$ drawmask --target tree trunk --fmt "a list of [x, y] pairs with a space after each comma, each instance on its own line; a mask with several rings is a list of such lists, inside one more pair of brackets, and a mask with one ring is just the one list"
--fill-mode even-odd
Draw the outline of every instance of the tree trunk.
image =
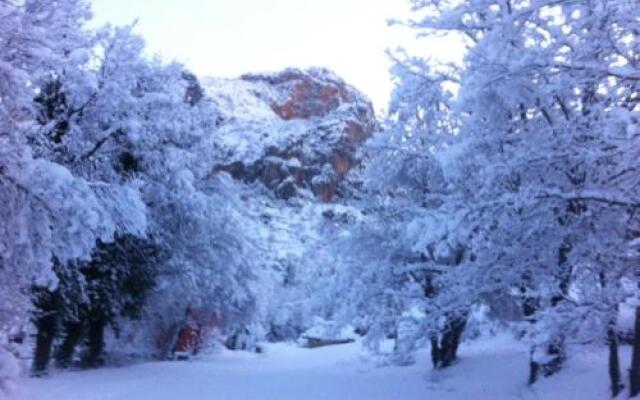
[[51, 351], [56, 332], [57, 319], [55, 314], [52, 312], [48, 312], [39, 317], [35, 322], [37, 328], [36, 345], [34, 351], [34, 358], [32, 368], [32, 374], [35, 376], [39, 376], [45, 373], [50, 360]]
[[[613, 399], [625, 388], [621, 381], [621, 373], [619, 357], [619, 338], [617, 330], [617, 317], [619, 309], [617, 305], [613, 310], [613, 314], [607, 326], [607, 343], [609, 351], [609, 358], [608, 363], [610, 382], [610, 387]], [[600, 281], [603, 288], [607, 287], [607, 281], [605, 273], [600, 273]]]
[[632, 360], [630, 372], [630, 397], [634, 397], [640, 394], [640, 306], [637, 306], [635, 316], [635, 334], [633, 343]]
[[106, 324], [105, 320], [101, 318], [96, 318], [90, 322], [87, 340], [87, 352], [84, 359], [84, 365], [91, 368], [98, 367], [104, 364], [103, 354], [104, 348], [104, 332]]
[[432, 335], [431, 338], [431, 356], [432, 364], [434, 368], [438, 368], [440, 363], [440, 353], [438, 337], [437, 335]]
[[56, 365], [60, 368], [66, 368], [70, 367], [73, 360], [73, 355], [75, 348], [82, 338], [83, 332], [83, 324], [80, 322], [69, 322], [65, 324], [65, 338], [56, 351]]
[[566, 350], [564, 342], [564, 337], [557, 338], [555, 342], [547, 345], [545, 350], [548, 361], [542, 363], [534, 360], [534, 355], [536, 350], [534, 347], [531, 352], [530, 366], [529, 383], [531, 385], [535, 383], [538, 379], [541, 372], [543, 376], [548, 377], [560, 371], [566, 358]]
[[53, 342], [57, 332], [58, 317], [57, 310], [57, 299], [56, 294], [44, 289], [34, 288], [34, 305], [38, 310], [33, 319], [33, 322], [37, 330], [36, 341], [34, 352], [34, 357], [32, 367], [32, 374], [36, 376], [44, 375], [49, 364]]
[[455, 316], [448, 319], [446, 327], [439, 342], [437, 336], [431, 336], [431, 356], [433, 365], [435, 369], [445, 368], [452, 365], [457, 359], [457, 352], [467, 321], [468, 316], [466, 312], [465, 314]]
[[[537, 303], [537, 299], [527, 296], [523, 302], [523, 314], [525, 318], [528, 318], [531, 324], [535, 324], [535, 319], [533, 319], [538, 307]], [[529, 373], [528, 384], [533, 385], [537, 381], [539, 374], [539, 365], [534, 359], [535, 347], [530, 348], [529, 365]], [[522, 287], [521, 290], [522, 294], [526, 292], [526, 288]]]
[[618, 350], [618, 338], [615, 326], [615, 318], [609, 324], [607, 331], [607, 339], [609, 350], [609, 374], [611, 385], [612, 398], [615, 397], [621, 392], [624, 387], [621, 381], [621, 374]]
[[529, 376], [528, 383], [529, 385], [533, 385], [537, 380], [539, 375], [539, 364], [535, 361], [533, 359], [533, 355], [534, 349], [532, 349], [531, 352], [529, 366]]
[[[546, 361], [542, 363], [535, 360], [536, 347], [531, 350], [529, 381], [529, 385], [533, 384], [538, 380], [540, 372], [546, 377], [553, 375], [561, 370], [566, 358], [565, 336], [561, 333], [546, 346]], [[561, 294], [551, 297], [551, 308], [554, 308], [563, 302], [564, 297], [568, 295], [570, 283], [571, 270], [567, 266], [568, 255], [572, 249], [571, 245], [564, 243], [558, 250], [558, 268], [562, 273], [562, 277], [558, 283], [558, 287]], [[525, 316], [533, 316], [537, 310], [539, 301], [530, 299], [531, 304], [527, 305], [528, 301], [525, 301]], [[531, 321], [534, 325], [536, 321], [532, 319]]]
[[558, 338], [556, 342], [549, 345], [547, 349], [547, 353], [551, 358], [548, 362], [541, 364], [541, 370], [546, 378], [560, 371], [564, 362], [566, 359], [566, 349], [564, 341], [564, 336]]

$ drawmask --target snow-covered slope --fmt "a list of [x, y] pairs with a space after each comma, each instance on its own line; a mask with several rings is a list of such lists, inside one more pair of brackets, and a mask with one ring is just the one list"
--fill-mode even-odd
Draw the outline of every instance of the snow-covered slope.
[[[426, 371], [422, 362], [410, 367], [379, 366], [361, 350], [360, 343], [314, 349], [304, 349], [285, 344], [268, 345], [264, 354], [240, 352], [224, 352], [189, 362], [147, 363], [128, 367], [64, 373], [45, 379], [25, 379], [19, 383], [20, 390], [12, 396], [12, 400], [162, 400], [192, 399], [251, 400], [423, 400], [427, 399], [448, 400], [476, 399], [481, 400], [598, 400], [608, 398], [606, 373], [606, 352], [604, 348], [574, 357], [566, 369], [556, 376], [544, 380], [533, 387], [526, 386], [527, 366], [527, 348], [507, 337], [499, 337], [463, 345], [460, 363], [445, 371]], [[629, 359], [629, 348], [622, 348], [623, 361]], [[419, 354], [426, 361], [428, 356], [425, 351]]]

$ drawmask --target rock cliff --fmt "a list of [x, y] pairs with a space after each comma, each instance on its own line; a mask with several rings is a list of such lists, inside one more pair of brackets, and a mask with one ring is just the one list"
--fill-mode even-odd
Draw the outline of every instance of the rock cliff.
[[218, 161], [214, 171], [226, 171], [236, 179], [248, 182], [260, 181], [280, 198], [288, 199], [305, 190], [312, 192], [318, 199], [327, 202], [334, 198], [345, 175], [358, 163], [357, 148], [377, 129], [376, 120], [371, 102], [360, 92], [326, 69], [314, 68], [309, 70], [289, 69], [277, 73], [263, 74], [247, 74], [235, 80], [221, 79], [204, 79], [203, 84], [207, 97], [215, 103], [220, 113], [215, 137], [226, 156]]

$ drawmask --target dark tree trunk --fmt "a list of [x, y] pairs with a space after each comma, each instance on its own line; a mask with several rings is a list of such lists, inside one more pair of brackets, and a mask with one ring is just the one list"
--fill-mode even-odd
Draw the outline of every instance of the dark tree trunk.
[[[612, 310], [614, 311], [613, 315], [608, 324], [606, 333], [607, 337], [606, 341], [609, 349], [609, 357], [608, 364], [610, 383], [610, 387], [613, 398], [617, 397], [624, 387], [621, 380], [621, 373], [619, 357], [619, 336], [617, 330], [617, 325], [618, 305]], [[607, 287], [607, 281], [605, 273], [600, 273], [600, 281], [603, 288]]]
[[607, 330], [607, 339], [609, 350], [609, 374], [611, 386], [612, 397], [615, 397], [621, 392], [624, 387], [621, 381], [621, 374], [618, 350], [618, 339], [615, 327], [615, 319], [609, 323]]
[[441, 344], [441, 358], [442, 366], [445, 367], [449, 366], [455, 362], [457, 358], [457, 352], [467, 320], [466, 316], [455, 319], [452, 323], [450, 330], [445, 333]]
[[432, 335], [431, 338], [431, 356], [432, 364], [434, 368], [438, 368], [440, 363], [440, 353], [438, 337], [437, 335]]
[[50, 360], [51, 351], [56, 332], [56, 327], [57, 323], [56, 319], [56, 315], [51, 312], [38, 318], [35, 324], [37, 328], [36, 344], [34, 351], [34, 358], [32, 368], [32, 372], [35, 377], [45, 373]]
[[431, 336], [431, 357], [434, 368], [445, 368], [452, 365], [457, 359], [457, 352], [467, 321], [468, 315], [466, 313], [449, 318], [445, 329], [439, 342], [437, 336]]
[[[523, 313], [524, 317], [528, 319], [531, 324], [535, 324], [534, 316], [537, 311], [538, 307], [538, 301], [535, 297], [528, 296], [524, 298], [523, 305]], [[534, 361], [535, 346], [530, 349], [529, 364], [529, 373], [528, 384], [533, 385], [538, 379], [540, 370], [540, 366], [538, 362]], [[522, 286], [521, 291], [522, 293], [526, 293], [526, 288]]]
[[544, 377], [548, 377], [560, 371], [566, 359], [566, 349], [563, 336], [559, 336], [554, 343], [547, 345], [545, 350], [548, 361], [542, 363], [535, 360], [534, 355], [537, 349], [535, 347], [531, 349], [530, 358], [529, 385], [534, 384], [538, 379], [541, 373]]
[[529, 366], [529, 376], [528, 383], [529, 385], [533, 385], [537, 380], [539, 376], [539, 364], [535, 361], [533, 359], [533, 354], [534, 350], [532, 348], [531, 352]]
[[618, 355], [618, 335], [617, 335], [614, 327], [610, 326], [607, 329], [607, 340], [609, 347], [609, 378], [611, 381], [611, 396], [615, 397], [621, 392], [624, 387], [622, 383], [620, 371], [620, 359]]
[[640, 394], [640, 306], [637, 306], [635, 316], [635, 334], [633, 343], [632, 358], [630, 373], [630, 397], [634, 397]]
[[56, 295], [46, 290], [36, 289], [34, 293], [35, 299], [34, 303], [38, 310], [37, 314], [34, 317], [33, 321], [37, 331], [32, 370], [32, 375], [37, 376], [41, 375], [46, 372], [50, 359], [53, 342], [57, 332], [58, 317]]
[[56, 351], [56, 365], [60, 368], [66, 368], [70, 367], [73, 360], [73, 354], [76, 347], [82, 338], [83, 334], [83, 324], [80, 322], [67, 322], [64, 327], [65, 333], [65, 338]]
[[[534, 357], [536, 350], [535, 346], [531, 351], [529, 379], [529, 384], [532, 385], [538, 380], [540, 373], [546, 377], [550, 376], [560, 371], [566, 359], [566, 349], [564, 336], [561, 332], [552, 342], [547, 345], [545, 350], [547, 360], [543, 363], [536, 361]], [[571, 244], [565, 243], [558, 248], [558, 269], [561, 273], [558, 288], [561, 294], [551, 297], [551, 308], [555, 308], [564, 301], [564, 297], [568, 295], [570, 283], [571, 271], [567, 264], [568, 256], [572, 249]], [[537, 300], [528, 299], [525, 302], [525, 316], [532, 317], [537, 312], [538, 304]], [[531, 319], [531, 323], [536, 323], [535, 319]], [[577, 211], [579, 205], [574, 205]]]
[[533, 356], [536, 349], [532, 349], [531, 353], [530, 368], [529, 383], [530, 385], [535, 383], [539, 377], [541, 372], [543, 376], [548, 377], [560, 371], [564, 362], [566, 359], [566, 350], [564, 342], [564, 337], [560, 336], [554, 343], [547, 345], [545, 350], [548, 361], [541, 363], [534, 360]]
[[87, 352], [84, 359], [84, 365], [91, 368], [100, 366], [104, 364], [103, 354], [104, 348], [104, 332], [106, 324], [104, 319], [100, 318], [95, 318], [90, 323], [87, 339]]
[[550, 344], [547, 348], [547, 352], [550, 357], [549, 361], [541, 365], [541, 370], [546, 378], [560, 371], [564, 362], [566, 359], [566, 349], [564, 341], [564, 337], [559, 337], [555, 343]]

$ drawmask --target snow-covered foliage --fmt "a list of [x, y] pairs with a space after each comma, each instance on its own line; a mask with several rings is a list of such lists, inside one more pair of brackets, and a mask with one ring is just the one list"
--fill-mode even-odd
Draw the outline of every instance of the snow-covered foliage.
[[466, 272], [482, 283], [480, 296], [518, 291], [517, 299], [526, 307], [536, 348], [534, 355], [556, 347], [554, 358], [562, 360], [562, 342], [567, 339], [589, 341], [603, 339], [620, 303], [627, 295], [621, 285], [623, 278], [633, 279], [637, 260], [628, 246], [637, 222], [637, 176], [631, 172], [637, 164], [638, 119], [637, 80], [638, 39], [634, 29], [637, 24], [637, 11], [631, 2], [605, 2], [566, 4], [514, 2], [503, 5], [482, 2], [453, 5], [437, 14], [427, 3], [421, 8], [432, 16], [416, 24], [425, 29], [454, 29], [472, 38], [464, 67], [459, 73], [459, 93], [455, 103], [449, 103], [456, 113], [460, 128], [452, 154], [443, 156], [443, 168], [450, 186], [457, 192], [466, 225], [474, 230], [472, 251], [476, 260]]
[[347, 227], [354, 251], [345, 250], [345, 298], [354, 298], [347, 309], [370, 320], [371, 336], [396, 335], [407, 315], [421, 322], [416, 341], [452, 333], [452, 321], [460, 320], [462, 330], [473, 305], [489, 305], [493, 316], [508, 321], [523, 320], [513, 326], [526, 332], [532, 343], [532, 382], [538, 373], [551, 374], [561, 366], [567, 342], [604, 342], [613, 328], [619, 305], [637, 290], [637, 284], [624, 285], [624, 281], [637, 282], [637, 251], [630, 245], [637, 235], [638, 183], [638, 133], [640, 110], [638, 99], [638, 11], [636, 2], [575, 2], [567, 3], [516, 1], [497, 2], [488, 0], [467, 2], [413, 1], [416, 19], [406, 23], [423, 36], [444, 35], [467, 44], [464, 63], [442, 65], [433, 60], [394, 52], [396, 84], [386, 131], [370, 142], [370, 153], [362, 179], [364, 192], [355, 196], [367, 217], [365, 222]]
[[[133, 26], [89, 30], [90, 10], [85, 0], [0, 0], [0, 389], [5, 390], [20, 369], [17, 354], [34, 346], [33, 373], [45, 373], [52, 353], [59, 368], [75, 363], [74, 348], [85, 345], [82, 360], [94, 367], [103, 361], [106, 326], [113, 328], [108, 345], [155, 358], [200, 351], [213, 336], [235, 349], [261, 350], [260, 340], [350, 340], [366, 334], [366, 345], [380, 351], [393, 339], [392, 362], [412, 364], [415, 352], [428, 343], [435, 368], [453, 365], [463, 336], [481, 336], [507, 326], [529, 347], [530, 382], [558, 371], [575, 344], [608, 344], [611, 356], [610, 373], [614, 396], [621, 390], [617, 342], [630, 329], [631, 309], [638, 306], [640, 167], [640, 64], [639, 9], [636, 1], [412, 0], [415, 19], [404, 22], [422, 37], [446, 36], [465, 45], [464, 62], [448, 64], [400, 50], [391, 53], [395, 85], [386, 119], [379, 123], [367, 98], [328, 70], [317, 68], [245, 75], [238, 79], [199, 79], [181, 65], [146, 56], [144, 40], [132, 33]], [[640, 392], [640, 360], [636, 369]]]
[[[35, 332], [34, 373], [44, 373], [52, 352], [59, 367], [74, 362], [74, 350], [86, 337], [91, 366], [102, 360], [105, 327], [111, 326], [117, 335], [109, 338], [111, 346], [126, 346], [134, 342], [145, 349], [128, 348], [130, 352], [164, 357], [174, 352], [186, 325], [193, 324], [237, 338], [294, 338], [311, 323], [312, 312], [302, 311], [295, 304], [300, 300], [312, 308], [309, 297], [315, 285], [307, 285], [325, 264], [309, 255], [321, 247], [324, 206], [314, 196], [328, 201], [336, 194], [342, 178], [357, 161], [354, 148], [376, 128], [371, 105], [367, 99], [326, 69], [288, 70], [278, 74], [248, 75], [237, 81], [207, 80], [204, 89], [196, 77], [179, 64], [146, 57], [144, 41], [132, 33], [132, 26], [91, 30], [85, 26], [92, 16], [86, 2], [69, 0], [54, 3], [34, 0], [2, 2], [0, 110], [2, 200], [1, 283], [0, 354], [7, 361], [22, 346], [29, 349]], [[8, 366], [2, 370], [2, 380], [17, 368]], [[127, 323], [126, 318], [142, 319]]]
[[234, 80], [209, 78], [202, 81], [207, 97], [217, 110], [214, 134], [204, 143], [211, 143], [210, 157], [216, 164], [215, 173], [229, 172], [242, 190], [237, 203], [251, 219], [252, 229], [243, 229], [259, 244], [261, 269], [268, 275], [260, 283], [259, 320], [269, 340], [294, 340], [312, 324], [314, 315], [323, 313], [324, 306], [322, 284], [324, 276], [332, 274], [335, 270], [327, 241], [336, 222], [331, 216], [338, 207], [334, 200], [341, 195], [343, 177], [358, 162], [357, 147], [377, 127], [371, 105], [363, 95], [326, 69], [311, 68], [307, 70], [289, 69], [281, 72], [246, 75]]
[[0, 177], [2, 208], [0, 243], [0, 304], [0, 352], [3, 359], [7, 360], [8, 343], [14, 335], [23, 335], [29, 307], [28, 289], [31, 284], [55, 287], [56, 278], [51, 269], [53, 258], [63, 262], [75, 259], [88, 259], [97, 239], [111, 241], [116, 231], [143, 234], [146, 227], [143, 204], [138, 193], [133, 189], [76, 176], [68, 169], [34, 153], [29, 143], [39, 129], [37, 110], [33, 101], [39, 83], [59, 74], [88, 42], [82, 27], [89, 16], [86, 4], [80, 1], [65, 1], [54, 3], [46, 1], [4, 1], [0, 5], [3, 22], [0, 30]]
[[[8, 362], [20, 342], [25, 343], [31, 306], [31, 287], [48, 299], [62, 299], [49, 313], [39, 309], [34, 315], [39, 339], [52, 335], [61, 323], [70, 341], [68, 323], [80, 323], [87, 313], [66, 311], [103, 307], [107, 324], [131, 313], [130, 303], [116, 290], [145, 290], [134, 285], [156, 286], [145, 308], [145, 319], [152, 325], [157, 320], [181, 320], [187, 307], [201, 307], [226, 319], [228, 328], [253, 318], [258, 288], [254, 283], [260, 275], [260, 253], [251, 235], [253, 221], [240, 205], [238, 186], [223, 173], [212, 176], [215, 148], [204, 137], [210, 138], [219, 112], [210, 101], [204, 101], [197, 80], [179, 64], [168, 64], [144, 57], [144, 42], [131, 33], [131, 27], [89, 30], [84, 27], [91, 15], [85, 2], [71, 0], [52, 3], [47, 1], [10, 1], [0, 3], [3, 22], [0, 32], [0, 197], [3, 203], [0, 242], [0, 355], [3, 360], [2, 383], [13, 369]], [[121, 235], [132, 235], [142, 241], [128, 240], [129, 254], [146, 254], [143, 246], [151, 245], [158, 256], [133, 259], [108, 244]], [[127, 281], [127, 276], [147, 274], [154, 279], [146, 283]], [[42, 296], [33, 294], [36, 307], [42, 307]], [[140, 267], [139, 271], [120, 269], [126, 264]], [[42, 350], [48, 354], [52, 341]]]

